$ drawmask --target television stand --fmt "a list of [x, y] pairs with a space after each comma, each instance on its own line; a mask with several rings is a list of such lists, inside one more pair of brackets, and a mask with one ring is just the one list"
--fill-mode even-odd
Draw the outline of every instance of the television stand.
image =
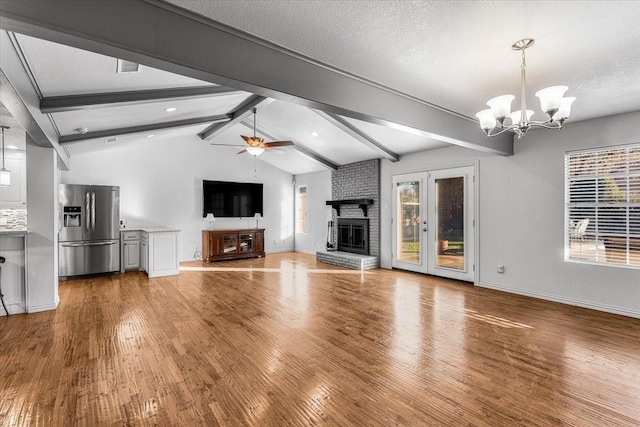
[[203, 261], [209, 263], [216, 261], [247, 258], [261, 257], [265, 256], [264, 247], [264, 229], [254, 228], [252, 229], [203, 230], [202, 231], [202, 248]]

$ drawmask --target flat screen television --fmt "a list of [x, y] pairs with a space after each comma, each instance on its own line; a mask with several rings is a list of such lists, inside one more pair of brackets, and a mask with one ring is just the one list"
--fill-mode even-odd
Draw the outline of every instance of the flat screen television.
[[212, 212], [215, 217], [252, 217], [257, 213], [263, 214], [263, 184], [255, 183], [245, 183], [203, 180], [203, 217]]

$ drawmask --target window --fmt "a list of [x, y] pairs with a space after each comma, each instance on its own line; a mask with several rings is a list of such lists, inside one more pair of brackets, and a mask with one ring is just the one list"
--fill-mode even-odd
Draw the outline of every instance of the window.
[[297, 207], [298, 205], [297, 214], [297, 232], [303, 234], [307, 232], [307, 187], [305, 186], [298, 187], [298, 192], [297, 196], [298, 200]]
[[640, 143], [625, 146], [567, 153], [565, 160], [565, 227], [566, 235], [565, 260], [571, 261], [635, 267], [640, 269]]

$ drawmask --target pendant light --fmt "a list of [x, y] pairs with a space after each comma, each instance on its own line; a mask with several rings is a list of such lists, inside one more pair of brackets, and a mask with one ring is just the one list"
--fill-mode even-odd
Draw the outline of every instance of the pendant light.
[[5, 129], [10, 129], [6, 126], [1, 126], [2, 146], [2, 167], [0, 170], [0, 186], [11, 186], [11, 176], [10, 171], [5, 168], [5, 140], [4, 133]]

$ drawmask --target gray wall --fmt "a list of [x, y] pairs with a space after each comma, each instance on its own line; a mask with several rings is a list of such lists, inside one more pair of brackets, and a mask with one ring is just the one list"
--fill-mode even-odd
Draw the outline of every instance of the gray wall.
[[[564, 262], [564, 156], [567, 151], [640, 142], [640, 112], [575, 123], [567, 123], [562, 131], [540, 130], [531, 131], [524, 138], [515, 143], [515, 155], [507, 157], [488, 155], [457, 147], [447, 148], [403, 156], [399, 162], [381, 161], [382, 200], [381, 267], [391, 268], [391, 185], [393, 175], [478, 162], [479, 242], [479, 285], [487, 287], [636, 317], [640, 317], [640, 270]], [[505, 274], [498, 274], [495, 267], [499, 264], [505, 265]]]
[[313, 173], [297, 175], [295, 179], [297, 187], [303, 186], [307, 186], [307, 233], [295, 233], [295, 251], [304, 253], [315, 254], [316, 251], [325, 249], [327, 237], [327, 224], [331, 217], [331, 207], [326, 205], [326, 201], [331, 199], [331, 172], [327, 170]]
[[[380, 159], [374, 159], [341, 166], [331, 176], [332, 200], [339, 200], [369, 198], [374, 200], [373, 205], [368, 206], [367, 218], [369, 219], [369, 236], [370, 256], [380, 256]], [[342, 205], [340, 209], [340, 218], [364, 218], [364, 213], [358, 205]], [[336, 226], [338, 218], [333, 208], [332, 217]], [[337, 245], [337, 229], [335, 226], [333, 242]]]

